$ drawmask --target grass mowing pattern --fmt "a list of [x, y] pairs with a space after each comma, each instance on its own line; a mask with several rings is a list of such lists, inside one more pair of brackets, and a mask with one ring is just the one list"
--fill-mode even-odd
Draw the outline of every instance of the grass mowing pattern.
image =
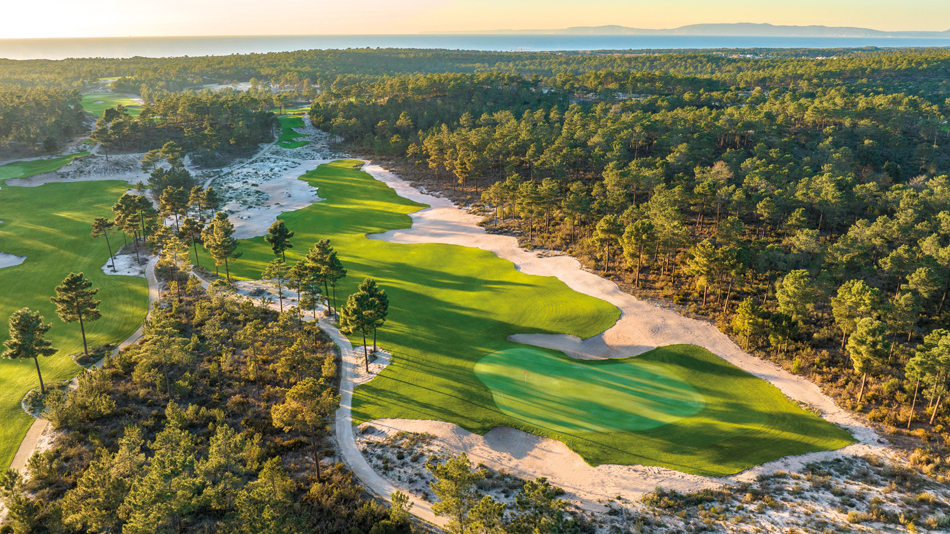
[[[355, 424], [379, 418], [406, 418], [448, 421], [481, 435], [496, 426], [510, 426], [563, 441], [592, 464], [610, 463], [656, 465], [702, 475], [725, 475], [786, 455], [838, 448], [852, 442], [848, 433], [797, 407], [771, 385], [744, 372], [697, 346], [662, 347], [632, 360], [593, 362], [569, 361], [563, 354], [509, 342], [505, 337], [517, 333], [565, 333], [587, 338], [613, 325], [620, 312], [609, 303], [572, 291], [556, 278], [524, 275], [507, 261], [480, 249], [438, 244], [396, 244], [370, 240], [364, 235], [411, 226], [408, 214], [422, 207], [358, 170], [361, 162], [342, 161], [324, 165], [300, 178], [317, 187], [324, 201], [280, 216], [295, 233], [296, 247], [287, 253], [289, 264], [301, 259], [310, 245], [321, 238], [330, 238], [349, 274], [337, 291], [338, 304], [368, 275], [375, 278], [391, 297], [390, 319], [379, 337], [381, 346], [395, 353], [394, 363], [354, 393], [353, 414]], [[666, 381], [643, 390], [655, 397], [662, 387], [675, 388], [687, 403], [695, 402], [681, 382], [695, 390], [705, 403], [697, 413], [687, 415], [695, 406], [681, 408], [656, 402], [652, 410], [683, 417], [674, 424], [632, 430], [595, 431], [571, 428], [557, 407], [539, 407], [521, 412], [499, 410], [490, 388], [476, 375], [480, 364], [507, 365], [518, 379], [521, 351], [538, 354], [535, 372], [567, 363], [591, 368], [585, 375], [601, 382], [597, 395], [611, 395], [608, 399], [590, 397], [587, 402], [609, 408], [615, 404], [605, 381], [619, 374], [625, 386], [654, 374]], [[274, 255], [262, 237], [241, 242], [242, 258], [232, 263], [232, 274], [255, 280]], [[622, 418], [623, 405], [610, 410], [613, 425]], [[637, 369], [618, 371], [635, 360]], [[208, 256], [202, 255], [202, 264], [211, 265]], [[637, 394], [626, 392], [628, 403]], [[536, 391], [532, 400], [544, 396]]]
[[[501, 410], [520, 421], [529, 422], [579, 452], [592, 465], [607, 463], [655, 465], [706, 476], [724, 476], [785, 456], [838, 448], [855, 442], [847, 432], [796, 406], [771, 384], [740, 369], [700, 347], [689, 345], [672, 345], [655, 349], [636, 357], [614, 360], [578, 361], [561, 354], [554, 355], [537, 348], [514, 349], [487, 356], [476, 365], [475, 373], [490, 387]], [[524, 370], [528, 371], [527, 386], [524, 382]]]
[[74, 160], [83, 157], [88, 156], [90, 152], [82, 152], [54, 158], [16, 162], [10, 163], [0, 166], [0, 184], [3, 184], [7, 179], [20, 178], [26, 178], [36, 175], [55, 171], [70, 163]]
[[281, 148], [290, 149], [298, 148], [307, 145], [309, 141], [295, 141], [299, 138], [308, 137], [294, 131], [293, 128], [301, 128], [305, 126], [303, 121], [300, 117], [284, 116], [279, 117], [281, 132], [278, 138], [278, 144]]
[[499, 409], [515, 419], [532, 422], [537, 426], [553, 432], [570, 435], [579, 432], [642, 431], [672, 423], [703, 410], [705, 399], [669, 366], [649, 362], [638, 358], [595, 365], [537, 348], [514, 348], [491, 354], [481, 359], [474, 367], [475, 375], [488, 386]]
[[[54, 324], [47, 336], [60, 351], [39, 361], [46, 383], [75, 376], [79, 369], [67, 355], [83, 350], [79, 323], [66, 324], [59, 320], [49, 298], [55, 294], [54, 288], [71, 272], [83, 272], [99, 289], [101, 320], [85, 325], [90, 346], [125, 339], [141, 325], [147, 308], [147, 285], [144, 278], [105, 275], [101, 269], [109, 257], [105, 239], [95, 240], [89, 236], [91, 222], [95, 216], [112, 216], [111, 207], [128, 187], [123, 181], [46, 184], [37, 188], [0, 187], [0, 204], [3, 208], [0, 226], [0, 251], [27, 257], [22, 265], [0, 269], [0, 344], [8, 338], [8, 317], [15, 311], [25, 306], [41, 312], [47, 322]], [[33, 361], [0, 360], [0, 466], [8, 466], [33, 420], [20, 407], [20, 401], [29, 390], [39, 385]], [[26, 162], [33, 174], [55, 170], [37, 165], [55, 160]], [[0, 179], [10, 178], [11, 168], [25, 163], [17, 163], [0, 167]], [[112, 236], [113, 249], [122, 244], [121, 236]], [[56, 158], [64, 165], [65, 158]]]
[[141, 104], [133, 100], [126, 96], [118, 94], [87, 94], [82, 96], [81, 104], [84, 110], [99, 118], [103, 116], [105, 110], [120, 104], [125, 106], [130, 116], [138, 116], [141, 111]]

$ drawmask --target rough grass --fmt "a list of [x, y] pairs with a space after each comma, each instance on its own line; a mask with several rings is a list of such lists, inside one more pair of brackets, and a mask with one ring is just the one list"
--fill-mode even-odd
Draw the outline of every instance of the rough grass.
[[294, 131], [293, 128], [301, 128], [305, 126], [303, 121], [300, 117], [284, 116], [279, 117], [281, 132], [278, 138], [278, 145], [282, 148], [289, 149], [298, 148], [307, 145], [308, 141], [296, 141], [297, 138], [308, 137]]
[[87, 94], [82, 96], [81, 104], [84, 110], [98, 118], [102, 117], [105, 110], [120, 104], [127, 108], [129, 115], [134, 116], [138, 116], [141, 111], [141, 104], [124, 95], [118, 94]]
[[[0, 250], [27, 258], [22, 265], [0, 269], [0, 344], [8, 338], [8, 316], [24, 306], [40, 311], [52, 328], [48, 335], [59, 353], [39, 360], [46, 383], [75, 376], [80, 368], [73, 363], [69, 355], [83, 350], [78, 323], [66, 324], [59, 320], [49, 298], [55, 294], [54, 288], [71, 272], [83, 272], [100, 290], [102, 319], [85, 326], [90, 347], [124, 339], [142, 324], [147, 306], [147, 284], [143, 278], [105, 275], [101, 270], [108, 257], [105, 239], [94, 240], [90, 236], [90, 222], [97, 216], [111, 216], [111, 207], [129, 186], [123, 182], [58, 183], [32, 188], [0, 186], [0, 206], [3, 206], [0, 227]], [[0, 466], [8, 466], [33, 420], [20, 409], [20, 401], [29, 390], [39, 385], [33, 361], [0, 360]], [[29, 173], [48, 172], [55, 169], [37, 165], [41, 161], [33, 161]], [[0, 177], [9, 178], [10, 166], [0, 167]], [[113, 249], [122, 243], [122, 236], [113, 236]]]
[[78, 158], [88, 156], [90, 152], [81, 152], [54, 158], [15, 162], [10, 163], [0, 166], [0, 185], [8, 179], [19, 178], [25, 178], [36, 175], [55, 171], [68, 164]]
[[[517, 271], [511, 263], [479, 249], [439, 244], [402, 245], [369, 240], [365, 235], [410, 226], [408, 214], [424, 206], [397, 196], [394, 191], [359, 170], [360, 161], [341, 161], [321, 166], [301, 177], [319, 189], [323, 202], [280, 216], [296, 234], [287, 262], [293, 265], [320, 238], [330, 238], [350, 274], [336, 292], [340, 305], [365, 276], [372, 276], [385, 288], [391, 299], [390, 320], [380, 332], [380, 345], [395, 354], [394, 362], [372, 381], [356, 389], [353, 405], [354, 424], [379, 418], [406, 418], [450, 421], [481, 435], [496, 426], [509, 426], [562, 440], [592, 464], [609, 463], [657, 465], [703, 475], [724, 475], [790, 454], [838, 448], [852, 442], [844, 431], [798, 408], [771, 385], [736, 368], [703, 349], [689, 346], [664, 347], [634, 359], [603, 362], [576, 362], [557, 352], [530, 348], [505, 340], [514, 333], [565, 333], [587, 338], [613, 325], [620, 312], [610, 304], [573, 291], [554, 277], [529, 276]], [[530, 375], [556, 374], [570, 378], [560, 390], [598, 410], [593, 417], [582, 408], [571, 413], [538, 375], [536, 386], [519, 391], [509, 375], [524, 379], [520, 359], [526, 354], [534, 357]], [[242, 242], [243, 257], [233, 263], [232, 274], [255, 279], [274, 256], [262, 237]], [[478, 377], [479, 362], [484, 378], [494, 364], [501, 378], [492, 385], [502, 394], [493, 398], [492, 389]], [[666, 417], [672, 424], [652, 425], [651, 417]], [[665, 394], [689, 404], [682, 407], [661, 398]], [[583, 368], [574, 378], [565, 366]], [[518, 399], [535, 405], [529, 408], [515, 406]]]

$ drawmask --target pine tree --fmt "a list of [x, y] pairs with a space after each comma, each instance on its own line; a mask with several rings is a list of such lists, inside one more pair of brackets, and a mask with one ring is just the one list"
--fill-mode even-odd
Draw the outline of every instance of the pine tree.
[[749, 350], [749, 345], [751, 338], [761, 333], [763, 321], [761, 315], [761, 309], [750, 296], [743, 300], [738, 307], [737, 312], [732, 321], [732, 326], [734, 331], [745, 338], [745, 350]]
[[378, 286], [374, 279], [367, 277], [359, 287], [359, 291], [367, 294], [373, 301], [372, 317], [373, 339], [374, 354], [377, 349], [377, 329], [384, 325], [388, 314], [389, 300], [385, 291]]
[[619, 218], [615, 215], [607, 215], [598, 222], [593, 236], [593, 240], [595, 244], [603, 248], [604, 254], [604, 271], [608, 270], [610, 266], [610, 249], [620, 244], [620, 240], [624, 232], [624, 228]]
[[286, 394], [284, 402], [274, 406], [271, 411], [272, 418], [275, 426], [282, 428], [286, 431], [295, 430], [301, 433], [309, 439], [317, 476], [320, 480], [320, 455], [318, 447], [321, 441], [327, 434], [327, 428], [329, 419], [339, 406], [340, 396], [335, 394], [332, 388], [326, 385], [323, 381], [312, 377], [308, 377], [294, 385]]
[[219, 212], [203, 231], [202, 236], [203, 245], [208, 251], [214, 259], [216, 265], [224, 265], [226, 269], [226, 278], [230, 282], [228, 259], [236, 259], [240, 255], [235, 253], [239, 242], [233, 238], [234, 228], [233, 224], [228, 220], [227, 214], [223, 212]]
[[285, 250], [293, 248], [293, 244], [288, 240], [294, 236], [294, 232], [289, 230], [286, 226], [283, 220], [278, 220], [271, 225], [268, 230], [268, 235], [264, 236], [265, 241], [270, 244], [275, 255], [279, 255], [286, 262]]
[[473, 472], [467, 455], [463, 452], [460, 456], [451, 458], [443, 464], [432, 461], [426, 462], [426, 468], [437, 480], [429, 484], [434, 494], [439, 498], [439, 502], [432, 504], [432, 510], [438, 516], [448, 516], [450, 519], [447, 525], [447, 530], [453, 534], [466, 534], [469, 530], [469, 514], [477, 506], [481, 499], [476, 483], [483, 478], [480, 472]]
[[41, 392], [45, 395], [45, 387], [38, 362], [38, 356], [49, 356], [56, 353], [57, 349], [53, 348], [51, 342], [45, 339], [45, 334], [51, 329], [51, 324], [44, 324], [42, 315], [27, 308], [22, 308], [11, 315], [9, 319], [9, 339], [3, 343], [6, 349], [0, 357], [8, 359], [22, 359], [33, 358], [41, 386]]
[[278, 292], [280, 314], [283, 313], [283, 291], [284, 281], [288, 275], [288, 270], [283, 258], [276, 258], [268, 264], [262, 273], [261, 277], [262, 281], [268, 282], [276, 288]]
[[627, 261], [628, 267], [635, 268], [636, 272], [635, 277], [635, 283], [636, 287], [640, 287], [640, 276], [644, 254], [647, 248], [655, 245], [657, 238], [656, 230], [654, 225], [650, 220], [643, 219], [630, 224], [625, 228], [621, 242], [623, 249], [623, 253]]
[[50, 301], [57, 305], [57, 313], [60, 319], [67, 323], [78, 321], [80, 325], [84, 346], [84, 352], [88, 357], [88, 349], [84, 326], [85, 322], [94, 322], [101, 317], [98, 307], [101, 301], [93, 299], [100, 289], [92, 289], [92, 282], [84, 278], [84, 273], [70, 273], [63, 282], [61, 286], [55, 287], [56, 297], [51, 297]]
[[890, 350], [890, 344], [886, 339], [886, 326], [881, 322], [871, 318], [864, 318], [857, 322], [856, 330], [848, 340], [847, 349], [852, 361], [855, 371], [862, 376], [861, 387], [858, 398], [859, 403], [862, 399], [868, 374], [875, 374], [886, 358]]
[[183, 221], [179, 234], [180, 237], [184, 237], [190, 241], [195, 254], [195, 265], [200, 267], [197, 244], [201, 237], [202, 232], [204, 228], [203, 224], [193, 218], [189, 217]]
[[105, 237], [106, 239], [108, 249], [110, 254], [111, 266], [114, 273], [117, 272], [114, 263], [114, 257], [109, 239], [109, 235], [112, 229], [115, 225], [115, 223], [103, 217], [96, 217], [92, 224], [91, 238]]
[[815, 305], [815, 299], [817, 295], [814, 285], [807, 270], [796, 270], [788, 273], [782, 281], [777, 294], [779, 312], [789, 315], [794, 320], [800, 324], [806, 319]]
[[369, 374], [368, 363], [368, 350], [366, 342], [366, 335], [369, 329], [375, 324], [374, 311], [376, 304], [375, 300], [362, 290], [349, 296], [346, 304], [340, 314], [340, 331], [348, 336], [358, 332], [362, 335], [363, 341], [365, 370]]

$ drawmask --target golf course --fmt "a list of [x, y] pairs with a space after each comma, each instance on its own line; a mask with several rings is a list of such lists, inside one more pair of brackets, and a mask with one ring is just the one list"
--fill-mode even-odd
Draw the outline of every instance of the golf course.
[[138, 116], [141, 111], [141, 104], [124, 95], [118, 94], [86, 94], [82, 96], [81, 104], [84, 110], [97, 118], [102, 117], [105, 110], [119, 105], [125, 106], [130, 116]]
[[[411, 226], [409, 214], [426, 206], [403, 198], [359, 169], [363, 162], [350, 160], [328, 163], [302, 176], [326, 200], [280, 216], [295, 233], [286, 260], [293, 265], [318, 239], [329, 238], [349, 274], [335, 289], [339, 306], [365, 277], [374, 277], [390, 298], [389, 320], [379, 333], [379, 345], [394, 354], [394, 361], [370, 382], [355, 390], [353, 405], [354, 424], [382, 418], [441, 420], [480, 434], [502, 425], [562, 441], [591, 464], [637, 464], [666, 467], [687, 473], [710, 476], [726, 475], [784, 456], [839, 448], [854, 442], [849, 433], [798, 407], [770, 384], [739, 369], [702, 348], [688, 345], [664, 346], [633, 358], [593, 361], [574, 360], [560, 352], [508, 342], [509, 334], [570, 334], [584, 339], [606, 330], [620, 317], [617, 307], [574, 291], [556, 278], [521, 274], [512, 263], [482, 249], [442, 244], [399, 244], [367, 239], [367, 235]], [[230, 264], [232, 276], [255, 280], [274, 255], [262, 237], [241, 242], [242, 257]], [[210, 258], [203, 255], [202, 265], [210, 265]]]
[[300, 134], [294, 131], [294, 128], [301, 128], [305, 126], [303, 120], [298, 116], [280, 116], [279, 119], [281, 131], [278, 137], [278, 146], [287, 149], [292, 149], [307, 145], [309, 141], [297, 141], [297, 139], [308, 137], [309, 136]]
[[[102, 319], [85, 325], [90, 346], [124, 340], [141, 325], [146, 313], [147, 290], [145, 278], [105, 275], [101, 269], [109, 256], [105, 240], [90, 238], [91, 222], [95, 216], [112, 217], [111, 207], [128, 187], [125, 182], [109, 181], [48, 184], [32, 188], [7, 186], [3, 182], [11, 178], [21, 178], [56, 170], [82, 154], [50, 159], [11, 163], [0, 167], [0, 251], [27, 258], [21, 265], [0, 268], [0, 344], [8, 338], [7, 317], [25, 306], [40, 312], [52, 327], [47, 336], [59, 351], [53, 356], [38, 359], [46, 384], [75, 376], [79, 370], [68, 355], [82, 351], [83, 344], [78, 323], [67, 324], [59, 320], [49, 297], [56, 295], [54, 290], [70, 272], [82, 272], [100, 290], [96, 298], [101, 300]], [[0, 359], [0, 454], [0, 464], [8, 466], [33, 419], [20, 408], [20, 401], [29, 390], [39, 386], [33, 361]], [[113, 249], [122, 244], [122, 236], [112, 236]]]

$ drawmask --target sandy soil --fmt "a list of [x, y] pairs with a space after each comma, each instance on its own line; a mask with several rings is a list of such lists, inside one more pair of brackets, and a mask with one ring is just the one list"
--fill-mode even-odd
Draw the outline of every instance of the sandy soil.
[[583, 498], [612, 495], [634, 498], [657, 487], [693, 490], [752, 479], [758, 474], [797, 468], [807, 462], [847, 455], [879, 454], [887, 457], [891, 453], [875, 432], [838, 407], [811, 382], [787, 372], [778, 366], [747, 354], [712, 324], [687, 318], [624, 293], [613, 283], [584, 270], [578, 261], [568, 256], [555, 256], [522, 250], [514, 237], [488, 234], [477, 224], [482, 218], [457, 208], [448, 200], [424, 193], [377, 165], [367, 164], [363, 170], [392, 187], [403, 197], [433, 206], [412, 214], [413, 227], [369, 236], [374, 239], [400, 243], [447, 243], [484, 249], [512, 262], [521, 272], [544, 276], [555, 276], [576, 291], [602, 299], [617, 306], [623, 313], [615, 325], [603, 333], [586, 340], [564, 335], [513, 335], [512, 341], [561, 350], [572, 357], [586, 359], [616, 358], [640, 354], [658, 346], [683, 343], [702, 346], [733, 364], [775, 385], [790, 398], [814, 407], [828, 420], [849, 430], [860, 443], [839, 450], [783, 459], [763, 465], [727, 479], [713, 479], [689, 475], [662, 468], [638, 466], [603, 466], [592, 468], [561, 443], [507, 428], [496, 428], [484, 436], [474, 435], [446, 422], [399, 420], [374, 421], [370, 424], [400, 431], [431, 433], [453, 451], [479, 455], [489, 467], [521, 472], [526, 476], [548, 476], [552, 482]]
[[22, 264], [26, 259], [26, 257], [17, 256], [12, 254], [0, 252], [0, 268], [10, 267]]
[[353, 370], [353, 380], [354, 386], [360, 385], [370, 381], [374, 378], [392, 362], [392, 356], [389, 352], [378, 347], [374, 354], [372, 345], [368, 345], [367, 350], [369, 357], [368, 374], [366, 371], [365, 359], [363, 346], [354, 347], [353, 352], [357, 360], [355, 368]]
[[133, 185], [141, 182], [145, 183], [148, 179], [148, 174], [142, 171], [140, 161], [144, 154], [133, 154], [111, 155], [107, 158], [102, 154], [94, 154], [76, 160], [56, 171], [37, 175], [28, 178], [8, 179], [5, 185], [27, 187], [36, 187], [50, 183], [84, 182], [89, 181], [121, 180]]
[[146, 277], [146, 266], [151, 257], [144, 255], [140, 255], [137, 259], [135, 254], [126, 254], [118, 255], [114, 256], [115, 273], [113, 270], [113, 265], [112, 260], [107, 260], [102, 267], [103, 272], [108, 275], [133, 276]]

